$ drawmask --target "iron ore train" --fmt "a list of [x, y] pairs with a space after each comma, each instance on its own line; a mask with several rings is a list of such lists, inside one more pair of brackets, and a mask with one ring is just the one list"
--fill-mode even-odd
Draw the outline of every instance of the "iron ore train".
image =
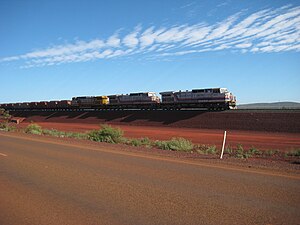
[[93, 109], [94, 110], [170, 110], [193, 109], [221, 110], [236, 109], [236, 97], [225, 88], [207, 88], [205, 89], [197, 89], [182, 91], [170, 91], [160, 92], [161, 98], [157, 96], [155, 92], [143, 92], [117, 95], [99, 96], [91, 96], [73, 97], [72, 100], [49, 101], [0, 104], [0, 108], [8, 110], [81, 110]]

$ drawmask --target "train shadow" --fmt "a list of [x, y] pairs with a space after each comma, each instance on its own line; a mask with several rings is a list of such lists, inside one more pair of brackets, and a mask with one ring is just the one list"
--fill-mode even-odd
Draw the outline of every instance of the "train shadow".
[[200, 115], [206, 113], [206, 111], [187, 111], [166, 111], [158, 110], [160, 111], [142, 110], [112, 110], [110, 111], [16, 111], [12, 112], [13, 116], [29, 118], [35, 118], [39, 120], [53, 121], [58, 120], [65, 120], [66, 123], [68, 119], [75, 121], [75, 120], [95, 122], [99, 119], [99, 122], [112, 122], [114, 121], [122, 123], [131, 123], [144, 121], [150, 123], [160, 124], [167, 125], [183, 120], [187, 120]]
[[197, 116], [200, 114], [206, 113], [203, 111], [138, 111], [140, 112], [135, 112], [125, 118], [121, 120], [121, 122], [130, 123], [138, 120], [142, 120], [150, 122], [160, 123], [164, 125], [168, 125], [183, 120], [187, 120]]

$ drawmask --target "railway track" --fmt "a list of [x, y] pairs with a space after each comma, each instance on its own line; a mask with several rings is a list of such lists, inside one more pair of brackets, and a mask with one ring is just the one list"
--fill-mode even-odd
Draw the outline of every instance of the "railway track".
[[19, 109], [8, 110], [11, 112], [63, 112], [85, 112], [110, 111], [114, 111], [135, 112], [145, 112], [149, 111], [168, 112], [172, 112], [176, 111], [183, 112], [202, 112], [200, 113], [206, 112], [210, 112], [217, 113], [215, 112], [222, 113], [241, 113], [246, 112], [244, 113], [252, 112], [252, 113], [256, 112], [263, 113], [263, 112], [270, 113], [275, 112], [296, 113], [300, 113], [300, 109], [245, 109], [225, 110], [217, 110], [197, 109], [183, 109], [175, 110], [169, 109], [171, 110], [159, 109], [96, 109], [98, 108], [91, 109], [87, 108], [77, 109], [73, 109], [65, 108], [67, 109], [60, 108], [62, 109], [25, 109], [27, 110]]

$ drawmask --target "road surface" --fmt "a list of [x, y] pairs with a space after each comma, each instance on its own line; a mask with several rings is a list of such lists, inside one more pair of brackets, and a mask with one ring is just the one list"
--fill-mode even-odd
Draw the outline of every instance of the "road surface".
[[296, 175], [283, 175], [249, 169], [210, 165], [202, 162], [163, 157], [151, 154], [122, 151], [122, 146], [108, 145], [93, 147], [76, 140], [72, 143], [39, 137], [4, 133], [0, 131], [0, 224], [8, 225], [13, 224], [19, 225], [23, 224], [38, 225], [51, 224], [55, 225], [64, 224], [173, 224], [280, 224], [299, 224], [300, 218], [299, 210], [300, 206], [300, 177]]

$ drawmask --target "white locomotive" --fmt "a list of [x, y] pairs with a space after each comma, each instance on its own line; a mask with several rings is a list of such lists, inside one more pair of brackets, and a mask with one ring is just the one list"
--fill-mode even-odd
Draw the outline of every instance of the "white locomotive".
[[157, 96], [156, 96], [155, 92], [142, 92], [138, 93], [132, 93], [123, 95], [112, 95], [108, 96], [109, 100], [109, 104], [114, 105], [134, 104], [153, 104], [158, 103], [160, 102], [160, 98]]
[[190, 91], [188, 90], [184, 91], [180, 91], [174, 92], [175, 91], [162, 92], [160, 93], [162, 97], [162, 108], [173, 108], [177, 109], [188, 108], [204, 108], [213, 110], [224, 109], [236, 109], [236, 99], [234, 95], [225, 88], [208, 88], [206, 89], [194, 89]]

